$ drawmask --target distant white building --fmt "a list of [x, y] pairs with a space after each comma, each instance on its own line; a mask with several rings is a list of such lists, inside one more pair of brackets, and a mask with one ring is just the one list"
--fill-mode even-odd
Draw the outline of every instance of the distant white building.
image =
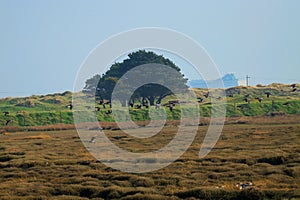
[[224, 88], [228, 88], [238, 86], [239, 84], [238, 80], [233, 73], [228, 73], [230, 74], [227, 74], [220, 79], [214, 80], [204, 81], [206, 80], [200, 80], [202, 79], [188, 81], [188, 85], [192, 88], [208, 88], [208, 84], [210, 88], [220, 88], [220, 81], [221, 81], [223, 82], [224, 86]]
[[238, 85], [241, 86], [246, 86], [246, 80], [238, 80]]

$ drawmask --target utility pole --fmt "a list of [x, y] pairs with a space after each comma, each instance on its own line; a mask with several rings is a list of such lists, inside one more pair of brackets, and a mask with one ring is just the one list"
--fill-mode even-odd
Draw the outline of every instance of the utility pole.
[[247, 74], [246, 79], [246, 85], [248, 88], [249, 84], [249, 80], [250, 78]]

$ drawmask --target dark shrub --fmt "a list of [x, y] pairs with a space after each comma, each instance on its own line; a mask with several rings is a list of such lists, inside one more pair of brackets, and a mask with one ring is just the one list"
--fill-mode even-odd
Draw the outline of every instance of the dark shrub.
[[268, 158], [264, 157], [266, 158], [261, 158], [256, 161], [259, 163], [267, 163], [273, 165], [280, 165], [285, 163], [286, 159], [284, 156], [278, 156], [274, 157], [270, 157]]
[[250, 189], [245, 189], [240, 192], [237, 198], [237, 200], [258, 200], [263, 199], [263, 195], [259, 190], [252, 188], [248, 188]]
[[13, 159], [11, 156], [5, 155], [4, 156], [0, 156], [0, 162], [5, 162], [9, 161]]

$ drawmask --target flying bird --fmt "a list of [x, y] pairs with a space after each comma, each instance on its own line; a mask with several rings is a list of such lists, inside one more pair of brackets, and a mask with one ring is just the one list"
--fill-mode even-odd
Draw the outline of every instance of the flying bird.
[[143, 105], [140, 104], [136, 105], [137, 110], [138, 109], [141, 109], [143, 107], [141, 106]]
[[73, 109], [73, 105], [72, 104], [68, 104], [70, 105], [65, 106], [71, 110]]
[[142, 105], [146, 107], [148, 106], [148, 101], [147, 100], [143, 100]]
[[269, 98], [271, 94], [270, 92], [266, 92], [264, 93], [268, 96], [266, 97]]
[[102, 109], [99, 107], [95, 107], [96, 109], [96, 111], [100, 111]]
[[216, 100], [222, 100], [223, 99], [220, 95], [217, 99], [216, 97]]
[[202, 103], [204, 99], [200, 97], [198, 98], [196, 99], [198, 99], [198, 103]]
[[169, 107], [170, 112], [173, 112], [173, 106], [172, 103]]
[[250, 97], [250, 94], [246, 94], [245, 97], [246, 98]]
[[255, 99], [259, 101], [261, 103], [263, 99], [263, 98], [256, 97]]
[[247, 106], [244, 104], [240, 105], [239, 105], [236, 107], [242, 110]]
[[289, 106], [291, 104], [288, 102], [283, 103], [284, 106]]
[[209, 97], [209, 93], [208, 91], [205, 95], [204, 93], [205, 98], [208, 98]]
[[108, 114], [112, 114], [112, 110], [109, 110], [105, 113]]
[[6, 127], [8, 124], [13, 122], [13, 120], [6, 120], [6, 125], [5, 123]]
[[296, 84], [292, 84], [290, 85], [292, 88], [296, 88]]

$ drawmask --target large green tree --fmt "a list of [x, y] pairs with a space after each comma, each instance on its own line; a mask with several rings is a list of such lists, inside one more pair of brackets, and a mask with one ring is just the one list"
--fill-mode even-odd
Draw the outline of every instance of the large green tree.
[[[120, 78], [127, 72], [132, 69], [136, 67], [141, 65], [153, 63], [160, 64], [168, 66], [177, 71], [176, 75], [172, 75], [165, 73], [158, 72], [157, 74], [151, 74], [151, 76], [156, 76], [161, 79], [165, 81], [176, 85], [181, 89], [188, 89], [186, 84], [187, 80], [181, 72], [179, 67], [175, 65], [172, 61], [162, 56], [150, 51], [141, 50], [128, 54], [128, 59], [126, 59], [121, 62], [113, 64], [107, 72], [101, 76], [100, 75], [96, 75], [90, 79], [87, 80], [83, 92], [88, 93], [95, 93], [97, 98], [110, 100], [115, 86]], [[131, 97], [131, 101], [142, 100], [146, 100], [151, 104], [149, 105], [154, 105], [155, 101], [160, 101], [164, 98], [172, 93], [169, 89], [161, 85], [149, 83], [137, 89]], [[149, 74], [140, 74], [140, 76], [149, 76]], [[126, 101], [122, 101], [122, 105], [126, 105]], [[122, 90], [122, 92], [126, 93], [126, 90]]]

